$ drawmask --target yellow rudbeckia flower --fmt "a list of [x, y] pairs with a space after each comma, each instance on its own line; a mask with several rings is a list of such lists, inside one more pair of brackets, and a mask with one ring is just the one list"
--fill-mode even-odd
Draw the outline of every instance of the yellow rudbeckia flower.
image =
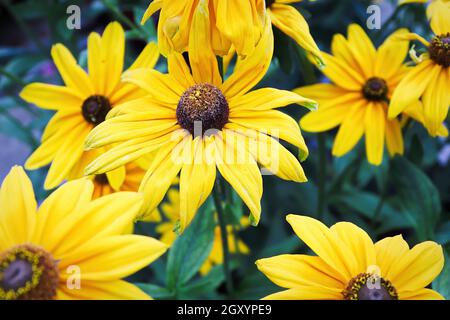
[[[26, 169], [33, 170], [51, 164], [45, 183], [45, 189], [51, 189], [57, 186], [65, 179], [74, 179], [82, 177], [86, 165], [103, 150], [84, 152], [84, 140], [91, 129], [103, 121], [107, 113], [118, 104], [143, 96], [144, 92], [132, 85], [123, 83], [120, 78], [123, 70], [125, 43], [125, 34], [119, 23], [113, 22], [107, 26], [102, 36], [94, 32], [88, 37], [88, 74], [80, 67], [68, 49], [61, 44], [54, 45], [50, 53], [66, 86], [60, 86], [41, 83], [33, 83], [25, 87], [20, 95], [23, 99], [44, 109], [48, 109], [57, 111], [48, 124], [43, 134], [41, 146], [30, 156], [25, 165]], [[130, 70], [143, 67], [153, 67], [157, 62], [159, 55], [156, 43], [149, 43], [131, 67]], [[115, 190], [119, 190], [126, 176], [125, 168], [122, 167], [113, 172], [107, 174], [109, 181]]]
[[342, 222], [336, 224], [329, 228], [317, 220], [306, 216], [288, 215], [287, 220], [297, 235], [317, 256], [294, 254], [287, 254], [259, 260], [256, 262], [258, 269], [266, 275], [271, 281], [287, 290], [269, 295], [264, 299], [323, 300], [405, 300], [444, 299], [439, 293], [430, 289], [426, 288], [441, 271], [444, 264], [444, 259], [442, 247], [434, 242], [428, 241], [420, 243], [411, 249], [401, 235], [384, 238], [374, 244], [367, 233], [352, 223]]
[[[399, 30], [388, 38], [380, 48], [376, 49], [367, 35], [360, 26], [353, 24], [348, 27], [348, 39], [339, 34], [333, 38], [332, 47], [332, 55], [322, 53], [326, 66], [322, 71], [333, 83], [317, 84], [296, 89], [297, 93], [309, 96], [318, 101], [321, 107], [317, 112], [311, 112], [302, 118], [300, 124], [304, 130], [314, 132], [323, 132], [340, 125], [332, 150], [333, 156], [341, 156], [352, 150], [364, 134], [367, 157], [371, 164], [378, 165], [382, 163], [385, 141], [390, 155], [403, 154], [404, 148], [400, 119], [388, 119], [388, 111], [393, 107], [389, 101], [399, 83], [409, 70], [403, 63], [408, 53], [408, 44], [394, 40], [398, 35], [407, 33], [406, 30]], [[418, 120], [423, 122], [423, 115], [417, 103], [410, 105], [404, 113]], [[441, 135], [447, 135], [446, 128], [441, 126]]]
[[450, 94], [449, 94], [450, 82], [450, 9], [442, 4], [437, 2], [436, 7], [440, 10], [432, 18], [430, 24], [435, 35], [430, 43], [418, 35], [414, 34], [409, 34], [402, 37], [411, 40], [417, 40], [424, 44], [428, 49], [428, 53], [423, 54], [416, 59], [418, 63], [401, 81], [393, 95], [389, 112], [389, 117], [395, 117], [409, 106], [415, 103], [420, 99], [423, 104], [424, 124], [432, 136], [440, 135], [442, 133], [441, 124], [447, 117], [450, 104]]
[[[164, 243], [170, 246], [176, 239], [176, 234], [174, 231], [174, 227], [179, 219], [180, 198], [178, 190], [170, 189], [167, 194], [168, 201], [163, 203], [161, 206], [162, 211], [167, 220], [158, 224], [155, 231], [161, 235], [160, 240]], [[214, 233], [214, 239], [210, 254], [200, 269], [200, 274], [205, 275], [210, 271], [213, 266], [223, 264], [223, 250], [221, 236], [221, 231], [219, 226], [216, 226]], [[230, 254], [231, 253], [249, 254], [249, 249], [243, 241], [235, 238], [232, 225], [227, 225], [227, 236]], [[243, 217], [241, 220], [241, 226], [238, 230], [249, 226], [249, 222], [248, 219]]]
[[149, 6], [142, 19], [143, 24], [156, 12], [161, 9], [158, 27], [158, 39], [161, 52], [166, 56], [172, 50], [183, 52], [188, 50], [189, 37], [193, 34], [193, 18], [196, 11], [207, 5], [211, 14], [208, 23], [211, 31], [212, 47], [216, 54], [223, 56], [235, 51], [241, 56], [246, 56], [252, 53], [262, 34], [264, 28], [265, 14], [269, 15], [274, 25], [296, 41], [301, 46], [316, 57], [320, 57], [320, 51], [310, 33], [308, 24], [300, 12], [287, 4], [299, 2], [302, 0], [166, 0], [154, 0]]
[[439, 13], [439, 3], [443, 4], [450, 8], [450, 0], [403, 0], [399, 0], [398, 5], [402, 5], [410, 3], [429, 3], [428, 7], [427, 8], [427, 14], [429, 18], [435, 17], [434, 16], [434, 15]]
[[137, 215], [143, 200], [139, 193], [120, 192], [92, 201], [93, 183], [87, 179], [76, 180], [65, 184], [55, 191], [37, 208], [36, 202], [31, 182], [21, 167], [13, 167], [1, 186], [0, 193], [0, 299], [149, 299], [147, 295], [130, 283], [120, 280], [146, 266], [166, 251], [166, 245], [152, 238], [134, 235], [124, 235], [123, 231]]
[[[294, 103], [316, 107], [315, 102], [288, 91], [266, 88], [249, 92], [263, 77], [270, 64], [273, 51], [273, 37], [270, 31], [270, 22], [266, 24], [265, 32], [254, 53], [239, 63], [230, 77], [223, 82], [220, 74], [216, 58], [211, 49], [208, 6], [204, 6], [195, 12], [193, 19], [194, 32], [191, 38], [189, 54], [190, 69], [181, 54], [173, 52], [168, 58], [169, 74], [163, 74], [151, 69], [132, 70], [124, 75], [124, 81], [133, 83], [147, 91], [151, 96], [120, 105], [110, 112], [106, 121], [95, 128], [87, 137], [86, 146], [90, 149], [115, 144], [113, 148], [96, 159], [88, 166], [86, 174], [96, 174], [112, 170], [145, 154], [157, 150], [157, 154], [149, 167], [140, 187], [140, 191], [146, 194], [145, 210], [148, 214], [160, 203], [171, 184], [180, 171], [180, 232], [190, 223], [196, 211], [211, 193], [216, 177], [216, 166], [220, 173], [232, 186], [250, 209], [254, 224], [258, 223], [261, 211], [262, 179], [257, 162], [264, 167], [272, 168], [279, 177], [299, 182], [306, 181], [303, 170], [296, 157], [280, 144], [273, 137], [282, 139], [300, 148], [305, 158], [307, 154], [307, 148], [297, 123], [287, 115], [273, 109]], [[265, 149], [256, 149], [255, 144]], [[277, 150], [268, 150], [269, 146]]]

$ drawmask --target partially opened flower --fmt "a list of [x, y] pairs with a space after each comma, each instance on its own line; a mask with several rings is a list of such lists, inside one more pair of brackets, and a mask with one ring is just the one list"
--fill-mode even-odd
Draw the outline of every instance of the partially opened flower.
[[93, 183], [87, 179], [76, 180], [65, 184], [51, 194], [38, 208], [31, 183], [21, 167], [14, 167], [5, 179], [0, 189], [0, 299], [128, 299], [148, 299], [149, 297], [134, 285], [122, 280], [152, 262], [166, 251], [166, 245], [149, 237], [133, 235], [124, 235], [123, 232], [138, 214], [144, 198], [138, 193], [120, 192], [92, 201]]
[[269, 295], [264, 299], [325, 300], [405, 300], [444, 299], [439, 293], [426, 287], [440, 274], [444, 264], [443, 248], [435, 242], [427, 241], [410, 248], [401, 235], [384, 238], [374, 244], [366, 232], [355, 225], [347, 222], [340, 222], [329, 228], [317, 220], [306, 216], [288, 215], [287, 219], [297, 235], [317, 256], [294, 254], [287, 254], [259, 260], [256, 262], [258, 269], [266, 275], [273, 282], [286, 290]]
[[443, 4], [449, 8], [450, 8], [450, 0], [403, 0], [399, 0], [398, 5], [400, 5], [412, 3], [429, 3], [428, 7], [427, 8], [427, 14], [430, 19], [436, 15], [434, 14], [438, 14], [440, 10], [439, 9], [439, 3]]
[[[178, 190], [172, 189], [167, 192], [167, 199], [169, 200], [161, 205], [161, 209], [166, 220], [158, 224], [155, 231], [161, 235], [160, 240], [168, 245], [172, 245], [177, 236], [174, 229], [176, 224], [179, 219], [180, 199]], [[210, 271], [213, 266], [223, 264], [223, 251], [220, 227], [216, 226], [214, 233], [214, 238], [212, 247], [208, 257], [200, 269], [200, 274], [205, 275]], [[245, 243], [241, 240], [236, 238], [232, 225], [227, 225], [227, 235], [229, 250], [232, 254], [236, 253], [245, 254], [249, 254], [249, 249]], [[235, 230], [238, 231], [249, 226], [249, 222], [247, 218], [243, 217], [239, 227], [235, 226]]]
[[[145, 92], [132, 85], [123, 83], [120, 78], [123, 70], [125, 43], [125, 35], [121, 25], [114, 21], [107, 26], [102, 36], [94, 32], [88, 37], [88, 74], [81, 68], [66, 47], [61, 44], [54, 45], [51, 52], [54, 61], [66, 86], [60, 86], [41, 83], [33, 83], [25, 87], [20, 95], [23, 99], [44, 109], [48, 109], [57, 111], [46, 127], [42, 137], [42, 144], [30, 157], [25, 164], [26, 168], [32, 170], [51, 164], [45, 183], [45, 189], [51, 189], [57, 186], [65, 179], [74, 179], [82, 177], [85, 167], [91, 159], [104, 151], [100, 150], [88, 152], [83, 151], [84, 141], [90, 130], [104, 120], [107, 113], [118, 104], [143, 96]], [[130, 70], [142, 67], [153, 67], [156, 63], [159, 56], [157, 47], [155, 43], [149, 43], [131, 67]], [[108, 179], [112, 186], [118, 191], [126, 174], [125, 167], [120, 167], [115, 172], [107, 173]]]
[[[331, 81], [331, 83], [317, 84], [296, 89], [297, 93], [311, 97], [317, 100], [321, 106], [318, 111], [309, 113], [302, 118], [300, 124], [303, 129], [312, 132], [320, 132], [327, 131], [339, 126], [332, 150], [333, 155], [341, 156], [352, 150], [361, 138], [365, 135], [365, 142], [367, 158], [371, 164], [378, 165], [382, 162], [385, 143], [391, 156], [398, 154], [403, 154], [404, 148], [400, 118], [388, 119], [388, 114], [393, 106], [390, 100], [401, 80], [406, 76], [408, 69], [404, 62], [408, 52], [408, 43], [396, 41], [397, 35], [406, 34], [407, 30], [400, 30], [388, 38], [377, 50], [362, 28], [355, 24], [351, 24], [348, 29], [348, 37], [338, 34], [333, 38], [332, 47], [332, 55], [322, 53], [326, 66], [322, 71]], [[423, 121], [423, 112], [417, 101], [404, 110], [404, 115], [410, 116], [419, 121]], [[440, 121], [440, 135], [446, 135], [447, 131]]]
[[161, 51], [165, 56], [172, 50], [183, 52], [188, 50], [189, 37], [198, 32], [204, 32], [193, 28], [193, 23], [195, 12], [205, 6], [209, 7], [210, 17], [208, 22], [212, 39], [212, 47], [215, 53], [223, 56], [234, 50], [241, 56], [246, 56], [252, 53], [263, 32], [266, 13], [270, 16], [274, 25], [296, 41], [301, 46], [315, 56], [320, 57], [320, 51], [310, 33], [308, 24], [301, 14], [293, 7], [288, 4], [302, 1], [300, 0], [167, 0], [154, 0], [149, 6], [142, 19], [143, 24], [156, 12], [161, 9], [158, 26], [158, 38]]
[[123, 104], [111, 111], [106, 121], [95, 128], [87, 138], [86, 144], [89, 149], [111, 145], [115, 145], [87, 167], [87, 175], [109, 171], [157, 149], [157, 153], [142, 182], [140, 190], [146, 194], [145, 210], [148, 214], [160, 203], [175, 177], [180, 173], [180, 232], [190, 223], [196, 211], [211, 193], [216, 177], [216, 167], [242, 198], [250, 210], [254, 224], [258, 223], [261, 211], [262, 179], [257, 162], [283, 179], [301, 182], [306, 180], [303, 170], [296, 157], [274, 138], [279, 138], [299, 147], [304, 158], [307, 154], [307, 149], [297, 123], [287, 115], [273, 109], [294, 103], [315, 107], [315, 102], [288, 91], [266, 88], [249, 92], [261, 79], [270, 65], [273, 49], [273, 40], [269, 21], [266, 25], [265, 32], [254, 53], [237, 65], [232, 75], [223, 82], [220, 74], [216, 58], [211, 49], [209, 22], [209, 8], [202, 5], [193, 16], [193, 25], [200, 30], [191, 37], [189, 55], [190, 69], [181, 54], [174, 52], [168, 56], [168, 75], [151, 69], [141, 69], [128, 72], [124, 75], [124, 80], [133, 83], [147, 91], [151, 96]]
[[436, 136], [442, 134], [441, 124], [447, 117], [450, 104], [450, 94], [449, 94], [450, 82], [450, 8], [442, 3], [438, 2], [434, 5], [438, 10], [431, 20], [430, 24], [435, 35], [430, 42], [415, 34], [408, 34], [403, 36], [402, 39], [414, 40], [418, 40], [427, 47], [427, 52], [416, 58], [417, 65], [406, 75], [402, 78], [397, 88], [392, 97], [391, 106], [389, 110], [389, 117], [395, 117], [420, 99], [423, 105], [424, 117], [424, 124], [432, 136]]

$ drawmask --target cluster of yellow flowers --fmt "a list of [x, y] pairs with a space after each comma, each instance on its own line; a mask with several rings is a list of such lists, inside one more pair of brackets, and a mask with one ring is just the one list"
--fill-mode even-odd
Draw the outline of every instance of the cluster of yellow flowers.
[[[42, 108], [56, 111], [43, 133], [41, 146], [27, 160], [25, 167], [32, 170], [51, 164], [44, 187], [51, 190], [68, 180], [37, 208], [31, 183], [21, 167], [14, 167], [2, 185], [0, 195], [0, 299], [144, 299], [148, 297], [135, 286], [122, 280], [161, 256], [174, 239], [173, 226], [179, 220], [179, 234], [188, 227], [198, 210], [211, 194], [219, 174], [239, 195], [250, 211], [250, 224], [257, 225], [260, 219], [263, 188], [260, 166], [285, 180], [307, 182], [301, 163], [309, 154], [300, 130], [326, 131], [340, 125], [333, 148], [333, 155], [340, 156], [350, 151], [365, 133], [368, 162], [377, 165], [382, 162], [385, 141], [390, 155], [403, 153], [402, 127], [409, 116], [423, 124], [433, 136], [449, 134], [442, 123], [447, 115], [450, 98], [447, 91], [450, 85], [450, 9], [445, 1], [435, 1], [430, 12], [430, 24], [436, 36], [429, 42], [405, 30], [397, 30], [377, 50], [359, 25], [350, 25], [347, 38], [336, 34], [332, 44], [332, 54], [321, 52], [310, 34], [307, 22], [291, 4], [301, 0], [153, 0], [144, 14], [143, 23], [159, 10], [158, 44], [149, 43], [131, 66], [124, 72], [125, 32], [118, 22], [109, 23], [102, 35], [91, 33], [87, 41], [88, 71], [81, 68], [67, 48], [61, 44], [54, 45], [50, 54], [64, 82], [64, 86], [36, 83], [28, 84], [20, 94], [23, 99]], [[318, 256], [284, 255], [257, 261], [257, 267], [275, 283], [289, 290], [271, 295], [267, 299], [441, 299], [438, 293], [425, 287], [440, 273], [444, 263], [442, 248], [434, 242], [424, 242], [410, 249], [401, 236], [386, 238], [374, 244], [366, 233], [353, 224], [343, 222], [328, 228], [318, 221], [304, 216], [289, 215], [287, 219], [296, 233]], [[274, 44], [272, 24], [295, 40], [331, 81], [288, 91], [271, 88], [253, 89], [265, 75], [271, 63]], [[156, 221], [162, 219], [157, 208], [167, 195], [171, 201], [163, 211], [170, 221], [159, 225], [162, 243], [149, 237], [130, 234], [130, 225], [137, 219]], [[221, 232], [217, 227], [212, 254], [201, 270], [206, 274], [212, 265], [222, 263]], [[416, 65], [405, 63], [410, 41], [419, 39], [429, 50], [415, 59]], [[303, 105], [311, 110], [299, 123], [278, 108], [293, 104]], [[167, 59], [168, 73], [154, 70], [161, 53]], [[280, 143], [280, 139], [300, 149], [299, 160]], [[81, 280], [79, 287], [68, 269], [73, 265], [79, 268]], [[248, 252], [248, 246], [238, 241], [233, 249]], [[170, 188], [176, 182], [179, 192]]]

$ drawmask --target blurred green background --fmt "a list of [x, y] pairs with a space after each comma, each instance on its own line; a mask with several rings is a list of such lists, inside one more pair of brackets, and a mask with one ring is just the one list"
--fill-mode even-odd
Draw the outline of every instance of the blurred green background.
[[[339, 221], [351, 221], [363, 228], [376, 240], [386, 236], [402, 234], [411, 246], [420, 241], [433, 240], [442, 244], [450, 253], [450, 144], [448, 139], [432, 139], [418, 123], [411, 123], [405, 130], [405, 157], [385, 158], [380, 167], [371, 166], [365, 161], [364, 140], [349, 154], [341, 158], [331, 158], [331, 147], [336, 131], [318, 135], [304, 133], [311, 155], [303, 164], [310, 182], [303, 184], [290, 183], [272, 176], [265, 176], [262, 220], [257, 228], [251, 227], [238, 234], [251, 249], [250, 255], [233, 255], [232, 267], [235, 290], [231, 297], [239, 299], [258, 299], [277, 290], [255, 267], [254, 260], [283, 253], [308, 252], [306, 248], [294, 235], [285, 220], [285, 215], [289, 213], [309, 215], [320, 219], [329, 225]], [[53, 113], [27, 104], [17, 96], [24, 84], [36, 81], [51, 83], [62, 83], [50, 57], [51, 45], [60, 41], [69, 48], [82, 66], [86, 65], [86, 37], [91, 31], [103, 32], [104, 27], [113, 20], [119, 21], [127, 31], [126, 62], [128, 66], [148, 41], [156, 41], [155, 33], [156, 15], [143, 27], [138, 24], [149, 1], [50, 1], [0, 1], [0, 177], [2, 181], [12, 165], [24, 163], [26, 159], [39, 144], [40, 134]], [[155, 298], [222, 298], [225, 294], [222, 267], [215, 267], [205, 278], [196, 274], [211, 246], [213, 227], [211, 203], [206, 203], [191, 226], [166, 256], [131, 278]], [[365, 26], [368, 15], [365, 11], [372, 1], [332, 0], [320, 0], [313, 2], [305, 1], [297, 6], [309, 22], [313, 36], [322, 50], [328, 51], [334, 33], [345, 33], [350, 22]], [[275, 56], [268, 73], [260, 85], [288, 89], [325, 80], [305, 57], [304, 52], [290, 39], [275, 29]], [[367, 31], [377, 46], [390, 33], [400, 27], [406, 27], [425, 36], [430, 34], [424, 5], [414, 4], [396, 9], [396, 1], [375, 1], [381, 6], [383, 27], [379, 30]], [[66, 27], [67, 7], [74, 4], [81, 8], [81, 30], [70, 30]], [[450, 267], [447, 263], [440, 277], [433, 284], [433, 288], [450, 299]], [[30, 173], [39, 202], [49, 194], [42, 188], [47, 168]], [[228, 217], [230, 222], [236, 222], [241, 215], [248, 215], [247, 210], [235, 196], [235, 201], [229, 204]], [[135, 232], [156, 236], [153, 225], [138, 222]], [[307, 111], [293, 106], [285, 110], [298, 120]], [[165, 60], [161, 58], [157, 69], [165, 70]]]

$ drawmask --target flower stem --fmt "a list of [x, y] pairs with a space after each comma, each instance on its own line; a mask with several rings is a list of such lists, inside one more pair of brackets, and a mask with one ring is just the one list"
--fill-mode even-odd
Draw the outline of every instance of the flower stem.
[[227, 231], [225, 217], [222, 205], [222, 199], [223, 191], [220, 185], [219, 177], [216, 181], [215, 186], [213, 192], [213, 198], [217, 213], [221, 236], [222, 247], [223, 251], [223, 262], [224, 272], [226, 280], [226, 285], [227, 291], [229, 295], [233, 293], [233, 285], [231, 276], [231, 272], [229, 264], [230, 256], [228, 238], [228, 233]]
[[317, 214], [317, 218], [321, 220], [323, 219], [326, 207], [326, 189], [325, 185], [326, 175], [326, 145], [325, 134], [319, 132], [318, 137], [318, 153], [319, 161], [317, 177], [318, 177], [318, 191]]

